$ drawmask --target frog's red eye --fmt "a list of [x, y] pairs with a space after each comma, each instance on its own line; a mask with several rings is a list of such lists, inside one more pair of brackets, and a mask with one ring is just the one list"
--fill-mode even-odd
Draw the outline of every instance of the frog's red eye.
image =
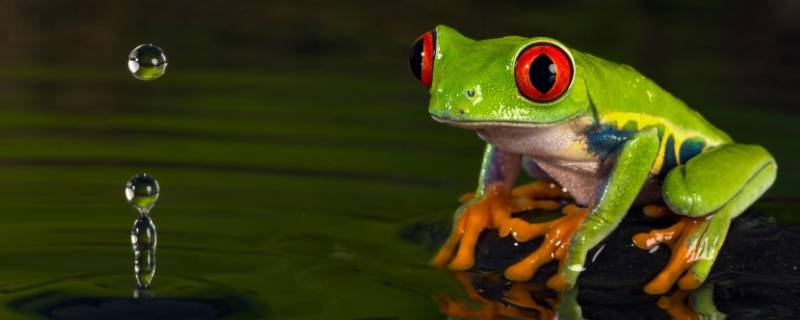
[[433, 73], [434, 54], [435, 46], [435, 36], [433, 32], [427, 32], [418, 38], [412, 47], [409, 56], [409, 61], [411, 70], [415, 77], [426, 87], [430, 87], [432, 81]]
[[515, 69], [515, 80], [520, 93], [527, 98], [536, 102], [549, 102], [557, 99], [565, 93], [572, 81], [574, 70], [572, 61], [566, 52], [558, 46], [548, 43], [537, 43], [529, 46], [522, 51], [517, 58]]

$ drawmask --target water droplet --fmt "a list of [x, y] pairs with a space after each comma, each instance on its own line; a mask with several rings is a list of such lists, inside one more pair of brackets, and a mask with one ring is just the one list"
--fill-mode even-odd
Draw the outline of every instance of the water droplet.
[[144, 173], [131, 177], [126, 184], [125, 192], [125, 196], [127, 200], [142, 216], [147, 215], [157, 202], [160, 191], [159, 185], [156, 179]]
[[134, 254], [134, 272], [138, 289], [147, 289], [151, 288], [151, 284], [155, 274], [156, 268], [156, 255], [157, 235], [155, 226], [151, 219], [146, 215], [141, 215], [134, 223], [131, 233], [131, 241]]
[[163, 50], [157, 46], [150, 44], [142, 44], [133, 49], [129, 54], [128, 67], [133, 76], [140, 80], [154, 80], [162, 76], [165, 72], [167, 65], [167, 59]]
[[131, 232], [131, 242], [134, 249], [141, 249], [150, 248], [154, 249], [157, 243], [157, 236], [155, 226], [151, 219], [146, 216], [142, 216], [135, 221]]

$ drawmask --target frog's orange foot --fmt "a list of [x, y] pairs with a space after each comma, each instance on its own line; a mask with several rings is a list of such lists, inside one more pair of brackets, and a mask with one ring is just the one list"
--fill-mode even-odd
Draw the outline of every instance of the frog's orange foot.
[[700, 281], [690, 272], [686, 272], [703, 253], [703, 248], [706, 244], [704, 234], [709, 222], [707, 218], [695, 218], [681, 217], [679, 221], [667, 228], [654, 230], [650, 232], [637, 234], [633, 238], [633, 243], [638, 247], [644, 249], [650, 249], [662, 243], [666, 244], [672, 249], [671, 257], [666, 267], [650, 282], [644, 287], [644, 291], [650, 294], [662, 294], [667, 292], [678, 279], [678, 286], [682, 289], [695, 289], [700, 285]]
[[521, 219], [511, 217], [512, 213], [522, 212], [535, 209], [548, 210], [554, 210], [561, 207], [561, 202], [553, 199], [563, 199], [566, 195], [560, 186], [551, 182], [540, 181], [516, 187], [510, 193], [500, 186], [494, 186], [479, 199], [475, 199], [474, 193], [468, 193], [460, 197], [460, 201], [468, 204], [462, 210], [450, 236], [445, 244], [431, 261], [433, 265], [442, 266], [449, 264], [451, 270], [467, 270], [474, 265], [474, 249], [480, 233], [486, 229], [498, 229], [501, 237], [505, 237], [511, 234], [519, 241], [526, 241], [544, 234], [552, 223], [538, 224], [531, 224]]
[[[581, 208], [572, 204], [564, 207], [563, 212], [565, 216], [543, 224], [530, 224], [529, 230], [542, 231], [538, 229], [544, 229], [545, 238], [541, 245], [530, 255], [505, 270], [505, 277], [514, 281], [526, 281], [530, 279], [541, 266], [553, 260], [558, 260], [563, 268], [563, 261], [571, 239], [574, 234], [589, 214], [590, 208]], [[556, 276], [548, 281], [548, 286], [555, 289], [563, 289], [565, 286], [561, 279]]]
[[555, 210], [561, 207], [561, 200], [565, 199], [569, 196], [563, 188], [555, 182], [540, 180], [535, 182], [518, 186], [512, 189], [511, 193], [514, 205], [513, 212], [519, 212], [536, 209], [547, 210]]
[[660, 205], [647, 205], [643, 207], [643, 213], [650, 218], [654, 218], [659, 219], [668, 217], [676, 215], [666, 206]]
[[563, 199], [569, 196], [565, 189], [555, 182], [542, 180], [539, 180], [534, 182], [515, 187], [511, 192], [512, 195], [520, 197], [525, 197], [535, 199]]
[[497, 186], [492, 188], [482, 197], [473, 201], [461, 210], [456, 223], [447, 241], [432, 260], [431, 263], [436, 266], [443, 266], [448, 264], [451, 270], [466, 270], [474, 266], [474, 249], [480, 233], [487, 228], [496, 228], [496, 222], [510, 219], [512, 206], [510, 194], [501, 187]]
[[[537, 181], [531, 183], [518, 186], [511, 190], [511, 197], [512, 213], [517, 213], [525, 211], [537, 209], [544, 210], [555, 210], [561, 207], [560, 200], [565, 199], [568, 195], [561, 186], [554, 182], [544, 181]], [[461, 203], [465, 203], [474, 198], [475, 192], [469, 192], [460, 196], [458, 200]]]

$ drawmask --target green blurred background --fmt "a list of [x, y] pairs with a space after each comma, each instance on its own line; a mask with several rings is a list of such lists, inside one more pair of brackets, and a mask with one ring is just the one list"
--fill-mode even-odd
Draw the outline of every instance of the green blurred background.
[[[162, 198], [152, 213], [160, 236], [155, 291], [159, 297], [240, 297], [248, 302], [242, 314], [286, 317], [439, 317], [433, 295], [459, 292], [458, 285], [426, 265], [429, 249], [398, 239], [398, 229], [411, 222], [449, 218], [459, 194], [474, 187], [483, 143], [472, 133], [434, 123], [427, 114], [427, 93], [408, 72], [407, 52], [416, 37], [438, 24], [447, 24], [477, 39], [508, 35], [551, 36], [579, 50], [631, 65], [688, 103], [740, 142], [763, 144], [777, 157], [779, 177], [767, 199], [796, 202], [800, 173], [796, 138], [800, 137], [797, 90], [800, 74], [800, 3], [792, 0], [748, 1], [506, 1], [495, 3], [480, 1], [24, 1], [4, 0], [0, 2], [0, 152], [0, 213], [5, 231], [0, 234], [0, 291], [9, 315], [32, 314], [45, 307], [19, 307], [19, 298], [59, 293], [58, 297], [129, 296], [134, 284], [128, 232], [135, 215], [121, 196], [125, 181], [136, 172], [149, 172], [161, 181]], [[135, 80], [125, 68], [128, 52], [140, 43], [153, 43], [165, 49], [170, 63], [165, 76], [151, 83]], [[796, 220], [789, 206], [781, 206], [773, 213], [785, 221]]]

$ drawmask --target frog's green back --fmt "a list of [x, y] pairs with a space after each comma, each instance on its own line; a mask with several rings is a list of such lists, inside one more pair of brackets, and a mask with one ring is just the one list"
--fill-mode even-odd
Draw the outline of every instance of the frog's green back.
[[663, 89], [651, 80], [643, 76], [630, 66], [615, 63], [575, 50], [570, 50], [577, 64], [578, 72], [582, 72], [598, 120], [619, 129], [640, 129], [650, 126], [662, 127], [664, 136], [673, 134], [678, 146], [685, 140], [696, 137], [704, 139], [708, 147], [732, 141], [728, 135], [711, 124], [697, 112], [691, 109], [682, 101]]

